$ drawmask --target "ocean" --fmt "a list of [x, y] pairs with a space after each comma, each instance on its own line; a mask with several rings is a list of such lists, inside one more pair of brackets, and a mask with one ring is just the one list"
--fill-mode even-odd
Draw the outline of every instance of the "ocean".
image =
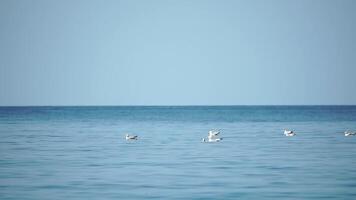
[[[356, 136], [345, 137], [343, 132], [347, 130], [356, 131], [356, 106], [92, 106], [84, 107], [0, 107], [0, 199], [36, 200], [41, 199], [71, 199], [75, 200], [98, 199], [272, 199], [356, 199]], [[224, 140], [214, 143], [202, 143], [201, 139], [206, 137], [210, 129], [219, 129]], [[136, 141], [125, 141], [125, 133], [136, 134], [140, 138]], [[284, 137], [283, 129], [293, 129], [297, 135], [293, 137]]]

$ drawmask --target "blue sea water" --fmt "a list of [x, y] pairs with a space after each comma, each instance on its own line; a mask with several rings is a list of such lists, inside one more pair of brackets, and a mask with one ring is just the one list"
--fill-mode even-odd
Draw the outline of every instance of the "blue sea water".
[[[92, 199], [356, 199], [356, 137], [344, 137], [343, 132], [348, 129], [356, 131], [356, 106], [232, 106], [132, 107], [0, 107], [0, 199], [73, 199], [77, 200]], [[206, 137], [209, 129], [220, 129], [223, 140], [218, 143], [202, 143], [201, 138]], [[124, 139], [125, 132], [139, 135], [139, 140], [129, 142]], [[293, 130], [298, 134], [294, 137], [284, 137], [283, 132], [284, 128]]]

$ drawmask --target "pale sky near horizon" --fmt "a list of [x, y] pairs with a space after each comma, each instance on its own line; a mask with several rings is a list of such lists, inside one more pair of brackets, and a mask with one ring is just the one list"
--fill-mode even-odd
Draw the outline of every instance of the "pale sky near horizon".
[[0, 106], [19, 105], [233, 105], [356, 104], [356, 0], [247, 0], [243, 1], [217, 0], [154, 0], [150, 1], [138, 0], [117, 1], [61, 0], [0, 0]]

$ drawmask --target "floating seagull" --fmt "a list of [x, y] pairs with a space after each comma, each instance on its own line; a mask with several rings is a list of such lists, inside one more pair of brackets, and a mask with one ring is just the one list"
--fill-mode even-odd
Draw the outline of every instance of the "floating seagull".
[[210, 130], [208, 136], [210, 138], [216, 137], [221, 133], [219, 131], [215, 130]]
[[138, 138], [138, 136], [136, 135], [132, 135], [126, 134], [125, 138], [127, 139], [125, 140], [137, 140]]
[[288, 130], [284, 130], [284, 135], [287, 136], [294, 136], [297, 134], [292, 131]]
[[345, 136], [352, 136], [356, 135], [356, 132], [346, 131], [344, 133]]
[[210, 130], [208, 134], [208, 139], [203, 138], [202, 141], [203, 142], [218, 142], [222, 140], [223, 139], [217, 136], [221, 133], [219, 131], [215, 130]]

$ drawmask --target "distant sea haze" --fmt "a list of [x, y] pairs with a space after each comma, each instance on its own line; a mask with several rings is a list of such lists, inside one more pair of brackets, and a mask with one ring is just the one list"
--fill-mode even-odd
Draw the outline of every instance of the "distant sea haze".
[[[356, 131], [356, 106], [67, 106], [44, 106], [40, 107], [0, 107], [0, 199], [133, 199], [326, 199], [354, 199], [356, 182], [356, 136], [345, 137], [343, 132], [347, 130]], [[202, 143], [201, 139], [206, 137], [210, 129], [218, 129], [223, 140], [216, 143]], [[138, 135], [138, 141], [125, 141], [125, 133]], [[284, 129], [292, 130], [297, 134], [293, 137], [285, 137], [283, 133]]]

